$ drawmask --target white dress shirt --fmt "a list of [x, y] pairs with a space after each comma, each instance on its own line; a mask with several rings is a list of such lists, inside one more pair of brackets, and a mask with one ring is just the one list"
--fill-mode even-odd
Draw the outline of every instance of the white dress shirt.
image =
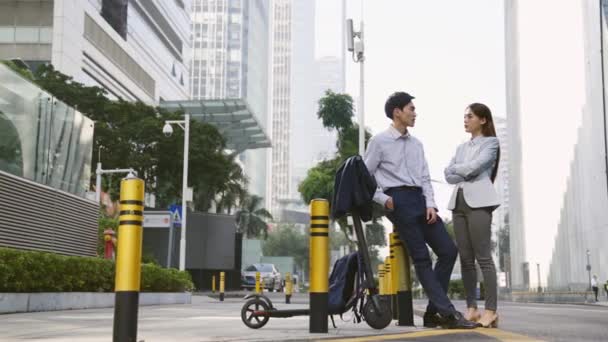
[[376, 135], [369, 141], [364, 159], [366, 165], [369, 171], [376, 179], [378, 187], [373, 200], [384, 206], [389, 197], [384, 193], [387, 189], [402, 186], [414, 186], [422, 188], [427, 208], [436, 208], [427, 162], [425, 157], [422, 143], [417, 139], [408, 133], [402, 135], [398, 130], [391, 125], [388, 129]]

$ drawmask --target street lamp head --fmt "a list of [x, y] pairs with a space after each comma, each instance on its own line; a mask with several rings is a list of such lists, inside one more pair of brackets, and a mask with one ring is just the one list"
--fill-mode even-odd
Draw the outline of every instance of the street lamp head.
[[165, 124], [162, 131], [163, 133], [166, 137], [170, 137], [171, 136], [173, 132], [173, 129], [171, 125], [172, 124], [166, 123]]

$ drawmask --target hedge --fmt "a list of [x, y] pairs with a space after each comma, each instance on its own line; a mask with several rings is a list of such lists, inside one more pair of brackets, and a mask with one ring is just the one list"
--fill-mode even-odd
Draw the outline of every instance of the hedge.
[[[114, 291], [115, 271], [115, 265], [113, 261], [96, 257], [87, 257], [67, 256], [44, 252], [16, 250], [17, 249], [0, 248], [0, 292], [110, 292]], [[178, 292], [191, 291], [194, 287], [189, 273], [173, 269], [168, 269], [152, 264], [141, 264], [141, 292]]]

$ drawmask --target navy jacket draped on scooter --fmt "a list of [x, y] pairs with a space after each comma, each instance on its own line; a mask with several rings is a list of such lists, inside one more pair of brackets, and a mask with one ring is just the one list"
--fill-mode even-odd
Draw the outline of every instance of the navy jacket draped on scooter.
[[333, 200], [331, 212], [334, 219], [338, 219], [348, 213], [357, 212], [363, 221], [368, 221], [372, 219], [373, 196], [377, 188], [377, 184], [375, 180], [368, 170], [361, 156], [357, 155], [347, 159], [336, 172], [334, 187]]

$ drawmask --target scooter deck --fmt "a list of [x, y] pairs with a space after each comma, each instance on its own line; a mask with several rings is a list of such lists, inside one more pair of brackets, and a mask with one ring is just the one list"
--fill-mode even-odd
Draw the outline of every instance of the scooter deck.
[[264, 312], [267, 312], [269, 317], [285, 318], [289, 317], [298, 316], [304, 316], [309, 315], [310, 311], [309, 309], [294, 309], [290, 310], [269, 310]]

